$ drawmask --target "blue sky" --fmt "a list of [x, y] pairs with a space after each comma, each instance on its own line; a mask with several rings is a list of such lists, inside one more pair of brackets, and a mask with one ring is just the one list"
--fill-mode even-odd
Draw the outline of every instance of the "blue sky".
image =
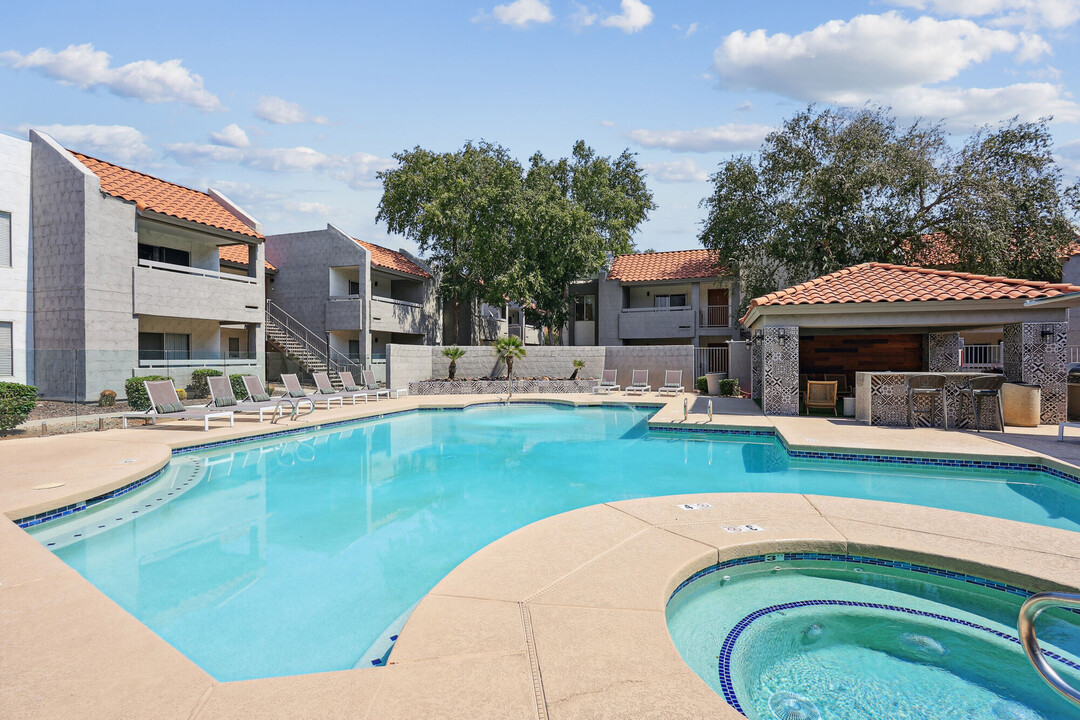
[[47, 130], [68, 147], [191, 186], [219, 188], [259, 218], [268, 233], [320, 228], [328, 221], [363, 239], [413, 249], [373, 222], [381, 191], [373, 173], [393, 164], [392, 154], [418, 145], [441, 152], [481, 138], [502, 144], [523, 161], [537, 149], [549, 156], [566, 155], [581, 138], [602, 153], [638, 152], [659, 206], [635, 238], [639, 247], [666, 250], [696, 247], [701, 198], [709, 193], [707, 177], [725, 157], [757, 149], [765, 132], [807, 104], [889, 104], [902, 119], [943, 120], [959, 137], [980, 124], [1053, 115], [1059, 157], [1070, 181], [1080, 174], [1080, 100], [1073, 95], [1079, 58], [1080, 0], [907, 0], [790, 2], [505, 0], [501, 2], [419, 2], [322, 4], [189, 2], [160, 11], [145, 3], [21, 3], [8, 8], [0, 38], [0, 131], [25, 138], [28, 127]]

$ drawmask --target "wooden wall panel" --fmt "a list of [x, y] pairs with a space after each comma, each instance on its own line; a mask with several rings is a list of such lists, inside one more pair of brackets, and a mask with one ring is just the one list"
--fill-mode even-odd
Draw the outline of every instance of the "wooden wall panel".
[[834, 335], [800, 336], [800, 373], [809, 375], [832, 374], [844, 374], [848, 376], [848, 384], [853, 387], [855, 372], [893, 371], [898, 372], [916, 372], [924, 370], [924, 334], [875, 334], [871, 335]]

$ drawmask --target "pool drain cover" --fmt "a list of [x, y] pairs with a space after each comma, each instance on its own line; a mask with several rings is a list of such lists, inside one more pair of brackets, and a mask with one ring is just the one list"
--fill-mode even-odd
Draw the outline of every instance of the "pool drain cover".
[[821, 720], [822, 715], [812, 700], [798, 694], [786, 691], [779, 691], [771, 696], [768, 703], [771, 711], [779, 720]]

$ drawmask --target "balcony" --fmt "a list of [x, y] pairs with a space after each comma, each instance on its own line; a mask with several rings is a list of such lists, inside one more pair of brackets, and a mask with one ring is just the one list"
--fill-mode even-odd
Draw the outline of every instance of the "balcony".
[[707, 328], [726, 328], [730, 327], [730, 305], [709, 305], [701, 308], [700, 321], [700, 327], [704, 329]]
[[419, 303], [376, 296], [371, 298], [371, 330], [377, 331], [413, 334], [424, 334], [425, 330], [422, 307]]
[[262, 323], [264, 311], [264, 296], [262, 287], [255, 278], [218, 272], [205, 269], [139, 259], [138, 266], [133, 268], [133, 314], [211, 320], [240, 323]]
[[358, 296], [343, 296], [341, 297], [331, 297], [325, 304], [325, 328], [329, 331], [358, 331], [364, 329], [364, 300]]
[[690, 307], [663, 307], [659, 308], [630, 308], [621, 310], [619, 318], [619, 338], [623, 340], [638, 340], [684, 338], [693, 338], [695, 334], [695, 310]]

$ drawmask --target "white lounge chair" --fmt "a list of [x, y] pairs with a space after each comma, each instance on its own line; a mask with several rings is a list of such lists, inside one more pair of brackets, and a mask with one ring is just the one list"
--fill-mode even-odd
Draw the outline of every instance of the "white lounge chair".
[[664, 395], [669, 393], [673, 395], [677, 395], [685, 391], [682, 382], [682, 370], [672, 371], [669, 370], [665, 372], [665, 380], [663, 385], [658, 388], [658, 395]]
[[630, 395], [635, 394], [642, 395], [646, 392], [651, 391], [651, 387], [648, 383], [648, 370], [638, 370], [634, 369], [632, 372], [631, 384], [626, 387], [625, 394]]
[[621, 388], [617, 383], [617, 370], [609, 370], [605, 369], [602, 374], [602, 378], [597, 385], [593, 386], [592, 390], [593, 394], [609, 394], [612, 390], [617, 391]]
[[380, 394], [385, 394], [389, 397], [388, 391], [378, 388], [371, 390], [358, 386], [351, 372], [347, 371], [340, 371], [339, 377], [343, 385], [344, 390], [351, 393], [361, 394], [365, 396], [365, 403], [368, 397], [374, 397], [377, 401]]
[[162, 381], [143, 381], [150, 403], [150, 408], [144, 412], [129, 412], [122, 415], [122, 426], [127, 429], [128, 419], [150, 419], [152, 424], [156, 424], [156, 419], [162, 417], [173, 419], [203, 419], [204, 431], [209, 431], [209, 419], [220, 418], [228, 418], [231, 427], [235, 425], [233, 411], [202, 408], [194, 409], [186, 408], [180, 401], [171, 379]]
[[336, 400], [343, 409], [343, 396], [332, 393], [318, 393], [310, 395], [302, 388], [296, 374], [281, 374], [281, 379], [285, 387], [285, 396], [296, 399], [306, 398], [314, 403], [321, 400], [325, 400], [326, 404], [326, 409], [329, 410], [331, 402]]
[[[214, 407], [229, 409], [238, 413], [258, 413], [260, 423], [264, 421], [264, 413], [269, 412], [273, 414], [276, 407], [278, 417], [282, 417], [286, 412], [286, 404], [290, 414], [294, 407], [299, 408], [299, 403], [306, 401], [310, 408], [309, 412], [314, 411], [314, 402], [302, 398], [295, 400], [288, 398], [270, 398], [268, 394], [262, 393], [261, 381], [255, 376], [245, 376], [244, 381], [248, 394], [248, 399], [240, 401], [235, 397], [230, 380], [223, 376], [208, 377], [207, 380], [211, 395], [211, 402]], [[251, 399], [252, 393], [248, 385], [248, 377], [252, 378], [257, 384], [258, 392], [268, 399], [255, 401]], [[288, 401], [284, 404], [280, 403], [284, 399]]]
[[339, 397], [351, 399], [354, 406], [358, 397], [363, 397], [365, 404], [368, 400], [368, 393], [357, 390], [350, 390], [346, 386], [345, 390], [341, 391], [334, 389], [329, 377], [328, 373], [322, 372], [313, 374], [317, 389], [323, 398]]
[[407, 388], [381, 388], [372, 369], [362, 370], [362, 376], [364, 381], [364, 385], [363, 389], [376, 392], [378, 395], [385, 394], [389, 400], [392, 394], [396, 400], [403, 395], [408, 396], [408, 392]]

